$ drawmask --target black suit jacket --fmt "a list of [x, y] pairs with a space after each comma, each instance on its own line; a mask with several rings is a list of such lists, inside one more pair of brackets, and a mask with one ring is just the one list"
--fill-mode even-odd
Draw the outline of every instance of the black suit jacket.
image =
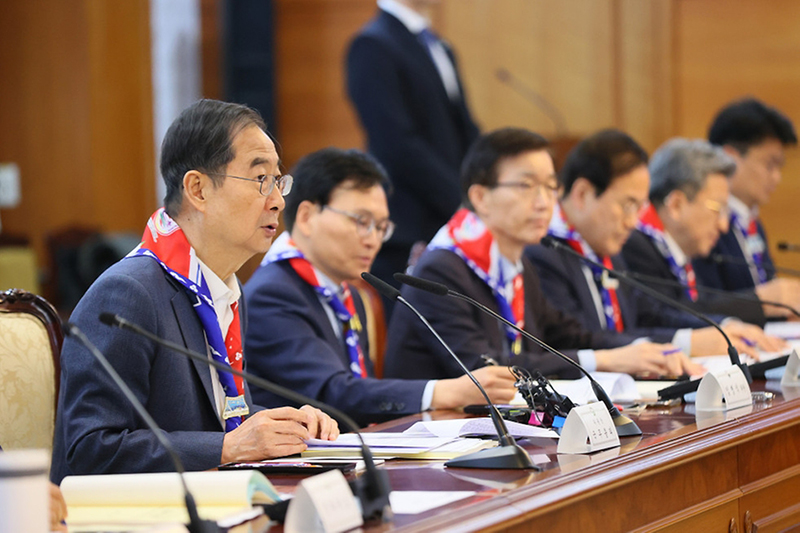
[[[722, 235], [708, 257], [694, 260], [693, 265], [697, 274], [698, 282], [705, 286], [732, 291], [753, 291], [755, 283], [743, 251], [732, 227], [727, 233]], [[768, 280], [775, 277], [775, 268], [767, 246], [762, 257], [764, 267]], [[733, 258], [731, 262], [725, 262], [717, 263], [710, 258], [716, 255]], [[757, 230], [764, 242], [768, 243], [764, 229], [761, 223], [757, 220]]]
[[[522, 353], [511, 357], [507, 343], [504, 326], [491, 317], [456, 298], [439, 296], [404, 286], [402, 295], [423, 314], [469, 369], [485, 366], [480, 356], [486, 354], [504, 365], [518, 365], [532, 370], [537, 369], [546, 375], [576, 378], [582, 376], [578, 371], [552, 354], [547, 353], [530, 341], [523, 339]], [[451, 378], [461, 376], [463, 372], [415, 315], [403, 306], [397, 306], [390, 321], [384, 370], [386, 375], [397, 377]], [[551, 306], [541, 292], [539, 279], [529, 261], [523, 257], [523, 278], [525, 294], [525, 330], [576, 360], [578, 348], [610, 348], [629, 344], [635, 337], [611, 332], [591, 333], [582, 327], [577, 320]], [[453, 252], [446, 250], [432, 250], [424, 253], [414, 271], [417, 276], [444, 284], [451, 289], [467, 295], [499, 313], [498, 306], [490, 288]]]
[[[426, 380], [363, 379], [354, 377], [350, 369], [350, 362], [343, 338], [338, 338], [314, 288], [300, 278], [286, 260], [258, 268], [245, 286], [244, 292], [248, 307], [249, 328], [244, 342], [250, 371], [259, 376], [336, 407], [348, 414], [362, 425], [419, 411]], [[257, 403], [270, 407], [285, 405], [287, 401], [266, 391], [255, 389], [253, 393]], [[369, 352], [366, 328], [358, 335], [369, 374], [373, 375]], [[361, 300], [356, 292], [352, 291], [358, 316], [365, 327], [367, 319]]]
[[[582, 268], [583, 262], [573, 255], [538, 245], [526, 247], [525, 254], [535, 266], [540, 277], [542, 290], [547, 298], [554, 306], [578, 319], [585, 328], [591, 331], [602, 331], [606, 329], [600, 321], [592, 295]], [[673, 309], [642, 294], [621, 281], [617, 293], [619, 304], [626, 333], [640, 337], [649, 337], [655, 342], [667, 343], [671, 341], [678, 327], [701, 327], [706, 325], [690, 315]], [[613, 256], [612, 263], [614, 269], [622, 271], [628, 270], [621, 256]], [[648, 320], [652, 316], [664, 317], [663, 321], [654, 323]]]
[[[669, 297], [678, 300], [702, 313], [714, 315], [709, 318], [719, 321], [723, 317], [731, 316], [737, 317], [744, 321], [763, 326], [766, 320], [761, 305], [757, 300], [749, 301], [728, 298], [718, 295], [710, 295], [701, 291], [697, 301], [691, 302], [683, 288], [652, 284], [652, 288], [658, 290]], [[632, 271], [651, 276], [675, 281], [679, 281], [672, 273], [666, 260], [657, 249], [655, 243], [647, 236], [636, 229], [623, 247], [622, 256]], [[755, 293], [749, 294], [755, 299]]]
[[[462, 98], [455, 102], [450, 100], [436, 68], [425, 46], [395, 17], [380, 10], [376, 17], [363, 27], [350, 46], [347, 58], [347, 79], [348, 93], [367, 135], [368, 149], [385, 167], [394, 184], [394, 193], [389, 199], [389, 208], [398, 227], [387, 246], [409, 247], [416, 241], [428, 241], [458, 208], [461, 198], [459, 168], [467, 149], [479, 133], [466, 105], [463, 86], [459, 80]], [[448, 48], [449, 55], [458, 73], [455, 57]]]

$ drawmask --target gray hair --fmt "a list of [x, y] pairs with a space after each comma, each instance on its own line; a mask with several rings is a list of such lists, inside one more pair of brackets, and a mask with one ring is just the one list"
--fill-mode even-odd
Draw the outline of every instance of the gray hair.
[[704, 140], [698, 139], [673, 138], [662, 145], [651, 157], [649, 168], [651, 179], [649, 196], [652, 203], [656, 205], [663, 205], [665, 198], [674, 190], [680, 190], [684, 192], [689, 200], [693, 200], [696, 194], [704, 187], [706, 179], [709, 174], [722, 174], [728, 178], [732, 176], [736, 167], [735, 160], [721, 149]]

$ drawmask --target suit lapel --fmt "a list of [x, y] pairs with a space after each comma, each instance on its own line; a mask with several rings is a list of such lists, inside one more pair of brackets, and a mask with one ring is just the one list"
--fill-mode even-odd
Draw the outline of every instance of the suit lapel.
[[594, 330], [603, 330], [607, 328], [601, 323], [596, 310], [597, 306], [588, 285], [589, 281], [584, 273], [583, 262], [576, 257], [560, 254], [563, 258], [565, 270], [567, 271], [568, 279], [572, 279], [577, 280], [576, 287], [579, 303], [582, 309], [591, 309], [593, 312], [584, 315], [590, 316], [595, 327], [589, 329]]
[[[171, 301], [176, 320], [182, 336], [185, 347], [200, 354], [208, 354], [204, 331], [199, 318], [194, 310], [190, 295], [180, 287]], [[214, 396], [214, 393], [209, 366], [192, 358], [191, 362], [203, 386], [206, 396], [219, 419], [219, 415]]]

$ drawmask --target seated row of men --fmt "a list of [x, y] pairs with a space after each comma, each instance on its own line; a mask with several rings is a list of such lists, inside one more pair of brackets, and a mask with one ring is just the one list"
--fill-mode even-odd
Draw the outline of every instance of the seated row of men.
[[[367, 154], [330, 148], [308, 155], [287, 175], [280, 175], [278, 154], [258, 113], [240, 105], [204, 100], [189, 107], [171, 126], [162, 145], [161, 172], [167, 188], [165, 206], [150, 218], [140, 246], [102, 275], [78, 304], [72, 319], [101, 349], [164, 431], [188, 469], [207, 469], [228, 461], [255, 460], [298, 453], [309, 437], [336, 439], [338, 423], [311, 406], [287, 406], [287, 401], [243, 382], [130, 333], [100, 325], [98, 313], [113, 312], [159, 336], [238, 369], [247, 370], [345, 411], [362, 424], [434, 408], [452, 408], [482, 401], [481, 396], [438, 342], [409, 311], [397, 307], [390, 321], [383, 379], [375, 379], [370, 360], [364, 303], [348, 283], [366, 272], [393, 228], [386, 199], [391, 187], [383, 169]], [[506, 128], [479, 137], [463, 163], [463, 206], [430, 242], [412, 273], [444, 284], [483, 303], [590, 369], [665, 375], [695, 374], [702, 370], [688, 356], [725, 353], [723, 338], [690, 316], [647, 299], [572, 256], [535, 245], [549, 233], [586, 257], [623, 270], [627, 267], [686, 284], [662, 290], [715, 315], [742, 352], [780, 349], [783, 343], [744, 320], [763, 323], [762, 305], [754, 299], [746, 305], [705, 298], [694, 281], [689, 259], [706, 255], [728, 225], [729, 182], [738, 162], [705, 141], [672, 140], [648, 161], [647, 154], [627, 134], [609, 129], [580, 142], [557, 177], [545, 138], [523, 129]], [[88, 352], [70, 338], [62, 350], [62, 373], [51, 477], [56, 483], [69, 474], [172, 470], [168, 455]], [[577, 377], [573, 368], [458, 300], [404, 287], [403, 296], [421, 311], [497, 402], [508, 402], [515, 392], [508, 365], [518, 365], [553, 376]], [[263, 262], [242, 290], [234, 273], [253, 255], [266, 252]], [[287, 229], [273, 244], [281, 211]]]

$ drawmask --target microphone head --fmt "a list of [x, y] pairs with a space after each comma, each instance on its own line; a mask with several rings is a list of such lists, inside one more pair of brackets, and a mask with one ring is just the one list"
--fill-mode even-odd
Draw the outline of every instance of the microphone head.
[[551, 235], [546, 235], [541, 239], [540, 244], [545, 247], [554, 249], [559, 247], [561, 243]]
[[395, 301], [400, 295], [400, 291], [390, 285], [377, 277], [368, 272], [362, 272], [361, 277], [368, 283], [384, 296], [390, 300]]
[[118, 326], [118, 320], [116, 315], [112, 313], [107, 312], [103, 312], [99, 314], [99, 318], [100, 322], [106, 325], [111, 326]]
[[510, 72], [505, 68], [500, 67], [502, 68], [498, 68], [495, 72], [496, 77], [501, 81], [505, 83], [506, 83], [510, 80], [511, 76]]
[[448, 294], [449, 290], [445, 285], [435, 282], [401, 273], [395, 273], [393, 276], [396, 281], [403, 284], [432, 293], [437, 295], [444, 296]]
[[786, 251], [789, 250], [790, 246], [787, 242], [783, 241], [777, 244], [778, 249], [782, 251]]

